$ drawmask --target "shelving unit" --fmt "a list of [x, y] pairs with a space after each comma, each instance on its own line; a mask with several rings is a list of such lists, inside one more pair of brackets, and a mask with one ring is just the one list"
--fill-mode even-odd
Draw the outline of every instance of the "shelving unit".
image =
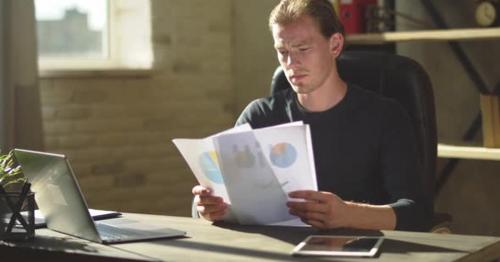
[[442, 144], [438, 144], [438, 157], [445, 158], [469, 159], [482, 160], [493, 160], [500, 161], [500, 148], [489, 148], [473, 146], [462, 146]]
[[[438, 27], [444, 29], [435, 30], [396, 32], [354, 34], [346, 36], [346, 42], [348, 46], [371, 46], [393, 44], [397, 42], [431, 42], [442, 41], [447, 42], [457, 58], [461, 63], [480, 93], [487, 94], [494, 92], [489, 89], [471, 62], [467, 55], [458, 43], [459, 41], [491, 40], [500, 39], [500, 27], [490, 28], [479, 28], [449, 29], [444, 21], [432, 4], [431, 0], [422, 0], [422, 2]], [[465, 146], [438, 144], [438, 157], [443, 158], [447, 158], [448, 162], [442, 170], [437, 182], [436, 191], [437, 195], [453, 171], [461, 159], [488, 160], [493, 160], [500, 161], [500, 148], [489, 148], [474, 146]], [[471, 141], [474, 135], [480, 127], [481, 116], [478, 114], [462, 138], [466, 141]]]
[[[347, 35], [346, 40], [348, 44], [361, 45], [377, 45], [397, 42], [420, 41], [464, 41], [483, 40], [500, 39], [500, 28], [471, 28], [467, 29], [456, 29], [436, 30], [397, 32], [357, 34]], [[500, 160], [500, 148], [489, 148], [474, 146], [458, 146], [454, 145], [438, 144], [438, 157], [445, 158], [467, 159], [486, 160]]]
[[471, 28], [469, 29], [457, 29], [435, 30], [418, 31], [396, 32], [374, 33], [346, 35], [346, 40], [348, 44], [376, 45], [383, 44], [390, 42], [424, 41], [458, 41], [456, 40], [464, 41], [496, 39], [500, 38], [500, 28]]

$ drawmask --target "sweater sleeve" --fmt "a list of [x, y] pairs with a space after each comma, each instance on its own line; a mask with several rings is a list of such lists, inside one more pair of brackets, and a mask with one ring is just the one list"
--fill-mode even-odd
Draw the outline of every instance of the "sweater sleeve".
[[408, 115], [399, 104], [393, 103], [387, 109], [384, 114], [383, 119], [380, 160], [382, 176], [384, 181], [384, 185], [388, 193], [392, 203], [390, 205], [396, 213], [396, 230], [419, 231], [428, 231], [431, 227], [433, 211], [433, 206], [431, 197], [424, 194], [422, 177], [418, 162], [415, 134]]

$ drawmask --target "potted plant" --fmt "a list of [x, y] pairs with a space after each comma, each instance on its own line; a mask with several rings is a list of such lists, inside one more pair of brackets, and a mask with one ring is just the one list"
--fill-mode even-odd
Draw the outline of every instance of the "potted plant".
[[0, 240], [29, 240], [34, 238], [34, 194], [30, 190], [30, 186], [23, 175], [21, 166], [16, 161], [13, 152], [11, 151], [7, 154], [0, 154]]
[[18, 185], [20, 184], [24, 184], [25, 180], [22, 174], [21, 165], [16, 164], [12, 151], [7, 154], [0, 154], [0, 186], [5, 190], [10, 186]]

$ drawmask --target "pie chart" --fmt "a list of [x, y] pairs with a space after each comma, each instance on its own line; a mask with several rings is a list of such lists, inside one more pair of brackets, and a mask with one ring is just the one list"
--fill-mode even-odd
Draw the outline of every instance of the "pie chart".
[[200, 155], [199, 160], [199, 164], [202, 170], [208, 179], [215, 183], [219, 184], [223, 184], [223, 180], [219, 166], [216, 152], [212, 151], [208, 152], [205, 152]]
[[272, 164], [278, 167], [283, 168], [287, 168], [294, 164], [296, 162], [297, 158], [297, 151], [292, 144], [286, 143], [279, 143], [272, 146], [270, 154], [270, 159]]

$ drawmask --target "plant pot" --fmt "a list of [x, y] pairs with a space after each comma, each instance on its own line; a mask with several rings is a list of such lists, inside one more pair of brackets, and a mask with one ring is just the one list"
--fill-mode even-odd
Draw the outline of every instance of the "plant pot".
[[26, 241], [34, 239], [35, 232], [34, 217], [35, 201], [33, 192], [29, 191], [29, 186], [20, 192], [6, 192], [0, 185], [0, 240], [13, 241]]

